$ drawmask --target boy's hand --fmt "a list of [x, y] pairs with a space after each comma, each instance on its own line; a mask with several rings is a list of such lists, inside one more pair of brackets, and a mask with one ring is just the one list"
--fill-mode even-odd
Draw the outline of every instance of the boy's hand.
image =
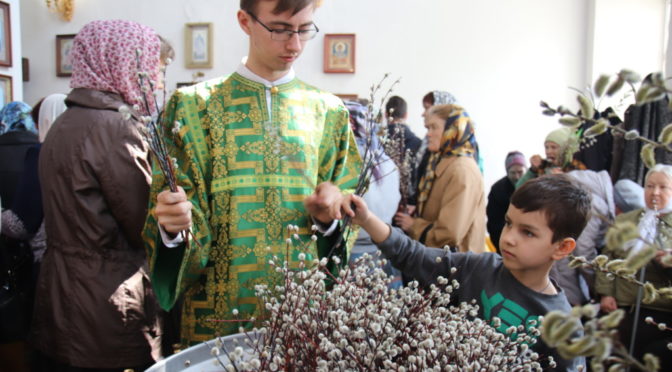
[[365, 202], [361, 197], [354, 195], [348, 195], [343, 197], [342, 207], [343, 213], [351, 217], [352, 218], [352, 222], [362, 227], [370, 236], [374, 243], [381, 243], [389, 237], [391, 232], [389, 225], [385, 223], [372, 213], [369, 210]]
[[315, 192], [304, 200], [304, 205], [309, 214], [323, 224], [330, 224], [335, 219], [342, 219], [341, 207], [343, 196], [339, 188], [330, 182], [323, 182], [316, 187]]
[[614, 311], [618, 308], [617, 303], [614, 297], [610, 296], [603, 296], [600, 301], [600, 307], [602, 311], [606, 313], [610, 313]]
[[354, 195], [348, 195], [343, 197], [341, 208], [343, 213], [351, 217], [353, 223], [362, 226], [368, 221], [370, 214], [368, 207], [365, 202], [360, 196]]
[[178, 186], [178, 191], [174, 193], [168, 190], [162, 192], [157, 195], [157, 204], [155, 210], [155, 214], [158, 222], [167, 233], [175, 234], [189, 229], [191, 225], [191, 215], [192, 203], [187, 200], [186, 194], [183, 188]]

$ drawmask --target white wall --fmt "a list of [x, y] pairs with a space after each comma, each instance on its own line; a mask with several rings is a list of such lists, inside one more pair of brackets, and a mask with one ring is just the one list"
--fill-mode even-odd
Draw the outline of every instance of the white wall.
[[[528, 155], [542, 151], [545, 134], [556, 126], [555, 121], [540, 114], [539, 101], [543, 99], [552, 102], [564, 103], [571, 98], [567, 86], [585, 84], [584, 63], [586, 54], [584, 36], [588, 9], [583, 0], [544, 1], [526, 0], [495, 1], [489, 0], [460, 1], [456, 0], [392, 0], [359, 2], [339, 0], [324, 2], [319, 25], [333, 32], [355, 32], [358, 36], [358, 73], [350, 76], [323, 75], [318, 68], [303, 74], [307, 80], [322, 80], [322, 86], [335, 92], [354, 92], [366, 97], [369, 85], [386, 72], [402, 77], [402, 82], [396, 92], [409, 102], [409, 121], [419, 133], [423, 133], [421, 98], [430, 90], [447, 90], [454, 94], [476, 122], [478, 140], [485, 163], [485, 183], [487, 187], [505, 174], [504, 159], [507, 152], [518, 149]], [[317, 53], [311, 60], [299, 61], [320, 66], [321, 56]]]
[[600, 74], [617, 72], [622, 68], [627, 68], [644, 74], [655, 71], [663, 71], [663, 66], [665, 49], [666, 13], [666, 0], [595, 0], [595, 26], [592, 71], [593, 78], [597, 78]]
[[[508, 151], [518, 149], [528, 155], [542, 153], [545, 134], [556, 127], [555, 120], [541, 115], [538, 103], [542, 99], [554, 104], [573, 104], [574, 96], [568, 87], [585, 87], [592, 79], [591, 58], [603, 65], [591, 50], [592, 43], [604, 43], [610, 36], [598, 31], [592, 39], [593, 20], [610, 20], [613, 16], [610, 0], [468, 0], [324, 0], [323, 7], [316, 12], [315, 21], [321, 31], [320, 35], [308, 44], [302, 57], [296, 64], [297, 72], [303, 80], [336, 93], [355, 93], [366, 98], [370, 86], [388, 72], [403, 80], [394, 93], [409, 101], [409, 121], [418, 134], [424, 135], [421, 118], [421, 97], [430, 90], [447, 90], [453, 93], [476, 121], [478, 138], [485, 161], [486, 187], [504, 175], [503, 158]], [[73, 21], [67, 24], [47, 10], [43, 0], [22, 0], [24, 56], [31, 59], [31, 81], [25, 84], [25, 101], [33, 103], [43, 96], [58, 91], [68, 91], [67, 79], [55, 77], [54, 40], [56, 34], [74, 33], [86, 23], [95, 19], [126, 18], [149, 25], [173, 42], [178, 54], [177, 61], [169, 68], [168, 87], [174, 87], [176, 81], [190, 81], [193, 71], [183, 68], [183, 25], [187, 22], [213, 22], [215, 35], [214, 69], [204, 70], [207, 78], [230, 72], [237, 66], [247, 49], [247, 40], [235, 21], [238, 0], [77, 0]], [[322, 69], [322, 43], [324, 33], [357, 33], [356, 74], [323, 74]], [[665, 0], [618, 0], [622, 15], [631, 11], [635, 4], [663, 2]], [[647, 7], [640, 21], [646, 23], [656, 15], [654, 7]], [[655, 58], [649, 54], [642, 54], [642, 58]], [[656, 33], [656, 28], [643, 30]]]
[[[176, 60], [168, 69], [168, 86], [174, 88], [177, 81], [192, 81], [192, 73], [199, 71], [205, 72], [207, 78], [230, 72], [235, 69], [247, 50], [247, 41], [236, 20], [235, 13], [238, 8], [238, 0], [118, 0], [113, 1], [97, 0], [75, 0], [74, 16], [71, 22], [63, 22], [56, 13], [52, 13], [46, 8], [44, 0], [22, 0], [24, 9], [22, 16], [28, 26], [23, 28], [24, 56], [29, 58], [31, 63], [31, 81], [25, 84], [26, 102], [33, 103], [42, 97], [54, 92], [68, 92], [69, 78], [56, 77], [55, 68], [55, 34], [75, 34], [84, 24], [97, 19], [128, 19], [151, 26], [172, 43], [177, 53]], [[202, 70], [191, 70], [184, 68], [184, 24], [190, 22], [214, 22], [214, 69]]]
[[[648, 73], [653, 72], [663, 71], [666, 51], [665, 38], [667, 29], [666, 0], [594, 0], [595, 14], [593, 25], [592, 52], [589, 56], [589, 82], [592, 82], [602, 74], [614, 74], [624, 68], [637, 72], [644, 78]], [[611, 105], [620, 113], [624, 112], [628, 105], [635, 101], [631, 94], [628, 99], [621, 101], [621, 96], [608, 99], [601, 103], [601, 108], [605, 108]]]
[[20, 5], [19, 0], [2, 0], [10, 4], [11, 41], [12, 43], [12, 66], [8, 67], [0, 66], [0, 74], [12, 76], [13, 100], [23, 100], [22, 68], [21, 64], [22, 50]]

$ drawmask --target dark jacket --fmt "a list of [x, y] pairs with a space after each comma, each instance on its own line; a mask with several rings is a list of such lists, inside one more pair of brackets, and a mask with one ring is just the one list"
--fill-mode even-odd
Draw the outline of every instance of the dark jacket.
[[123, 119], [117, 108], [124, 103], [118, 94], [79, 88], [72, 90], [65, 102], [70, 108], [57, 119], [43, 145], [40, 154], [39, 174], [42, 187], [46, 232], [49, 239], [38, 282], [31, 339], [37, 349], [60, 362], [82, 368], [125, 368], [150, 364], [160, 355], [160, 334], [156, 303], [146, 271], [146, 259], [141, 236], [148, 203], [150, 168], [147, 159], [148, 149], [139, 132], [137, 121]]
[[[30, 300], [33, 296], [32, 289], [32, 265], [33, 257], [29, 247], [27, 241], [10, 238], [10, 234], [0, 234], [0, 302], [4, 302], [0, 309], [0, 343], [11, 342], [24, 339], [30, 326]], [[37, 134], [27, 131], [11, 131], [0, 136], [0, 203], [5, 210], [13, 207], [17, 198], [17, 193], [25, 168], [25, 160], [28, 150], [39, 143]], [[5, 231], [7, 232], [9, 225], [6, 221]]]
[[490, 236], [492, 242], [499, 253], [499, 239], [504, 226], [504, 220], [509, 204], [511, 196], [515, 190], [515, 185], [505, 176], [492, 185], [488, 198], [486, 210], [487, 218], [487, 230]]
[[0, 196], [3, 208], [10, 208], [13, 204], [13, 199], [23, 172], [24, 166], [24, 162], [28, 149], [39, 143], [37, 134], [27, 131], [11, 131], [0, 136]]
[[[662, 99], [641, 105], [632, 104], [626, 111], [624, 117], [624, 129], [629, 131], [635, 129], [641, 136], [654, 141], [658, 139], [662, 131], [672, 120], [672, 112], [668, 107], [668, 99]], [[612, 180], [626, 179], [630, 179], [643, 186], [646, 173], [648, 169], [644, 164], [639, 155], [645, 143], [641, 141], [626, 141], [621, 138], [615, 143], [614, 156], [614, 165], [611, 170]], [[667, 164], [672, 164], [672, 153], [662, 148], [657, 148], [655, 152], [656, 163]]]
[[404, 124], [396, 123], [391, 123], [387, 125], [388, 134], [388, 138], [395, 138], [398, 136], [402, 136], [403, 141], [405, 150], [410, 150], [412, 158], [413, 156], [414, 158], [416, 154], [420, 146], [421, 146], [422, 140], [414, 134], [408, 125]]

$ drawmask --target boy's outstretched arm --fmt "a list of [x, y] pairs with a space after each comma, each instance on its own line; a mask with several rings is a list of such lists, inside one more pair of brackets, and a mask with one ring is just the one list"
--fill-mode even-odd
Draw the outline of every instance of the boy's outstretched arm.
[[343, 198], [342, 212], [352, 218], [352, 222], [359, 225], [368, 232], [372, 240], [378, 247], [385, 258], [389, 260], [395, 268], [416, 279], [423, 286], [435, 282], [439, 275], [446, 277], [452, 275], [450, 270], [452, 266], [463, 265], [469, 258], [470, 254], [453, 254], [442, 249], [428, 248], [404, 234], [400, 229], [391, 227], [369, 211], [365, 201], [358, 196], [350, 195]]
[[385, 223], [372, 213], [369, 211], [365, 201], [361, 197], [354, 195], [349, 195], [343, 198], [343, 202], [341, 207], [344, 213], [352, 218], [352, 222], [362, 227], [370, 236], [373, 242], [377, 244], [383, 242], [390, 236], [391, 230], [389, 225]]

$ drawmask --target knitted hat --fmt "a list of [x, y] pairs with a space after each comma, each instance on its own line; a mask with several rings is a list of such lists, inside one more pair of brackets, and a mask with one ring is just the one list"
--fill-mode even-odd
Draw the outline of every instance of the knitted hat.
[[505, 161], [505, 167], [507, 171], [508, 171], [511, 166], [516, 165], [520, 165], [524, 167], [526, 166], [526, 160], [524, 156], [521, 152], [517, 151], [512, 151], [507, 154]]
[[645, 204], [644, 199], [644, 192], [642, 186], [629, 179], [621, 179], [614, 184], [614, 200], [615, 204], [621, 211], [626, 212], [632, 211], [632, 210], [644, 208]]
[[569, 128], [565, 127], [561, 127], [549, 133], [545, 138], [545, 142], [552, 142], [564, 147], [569, 139], [573, 131]]

